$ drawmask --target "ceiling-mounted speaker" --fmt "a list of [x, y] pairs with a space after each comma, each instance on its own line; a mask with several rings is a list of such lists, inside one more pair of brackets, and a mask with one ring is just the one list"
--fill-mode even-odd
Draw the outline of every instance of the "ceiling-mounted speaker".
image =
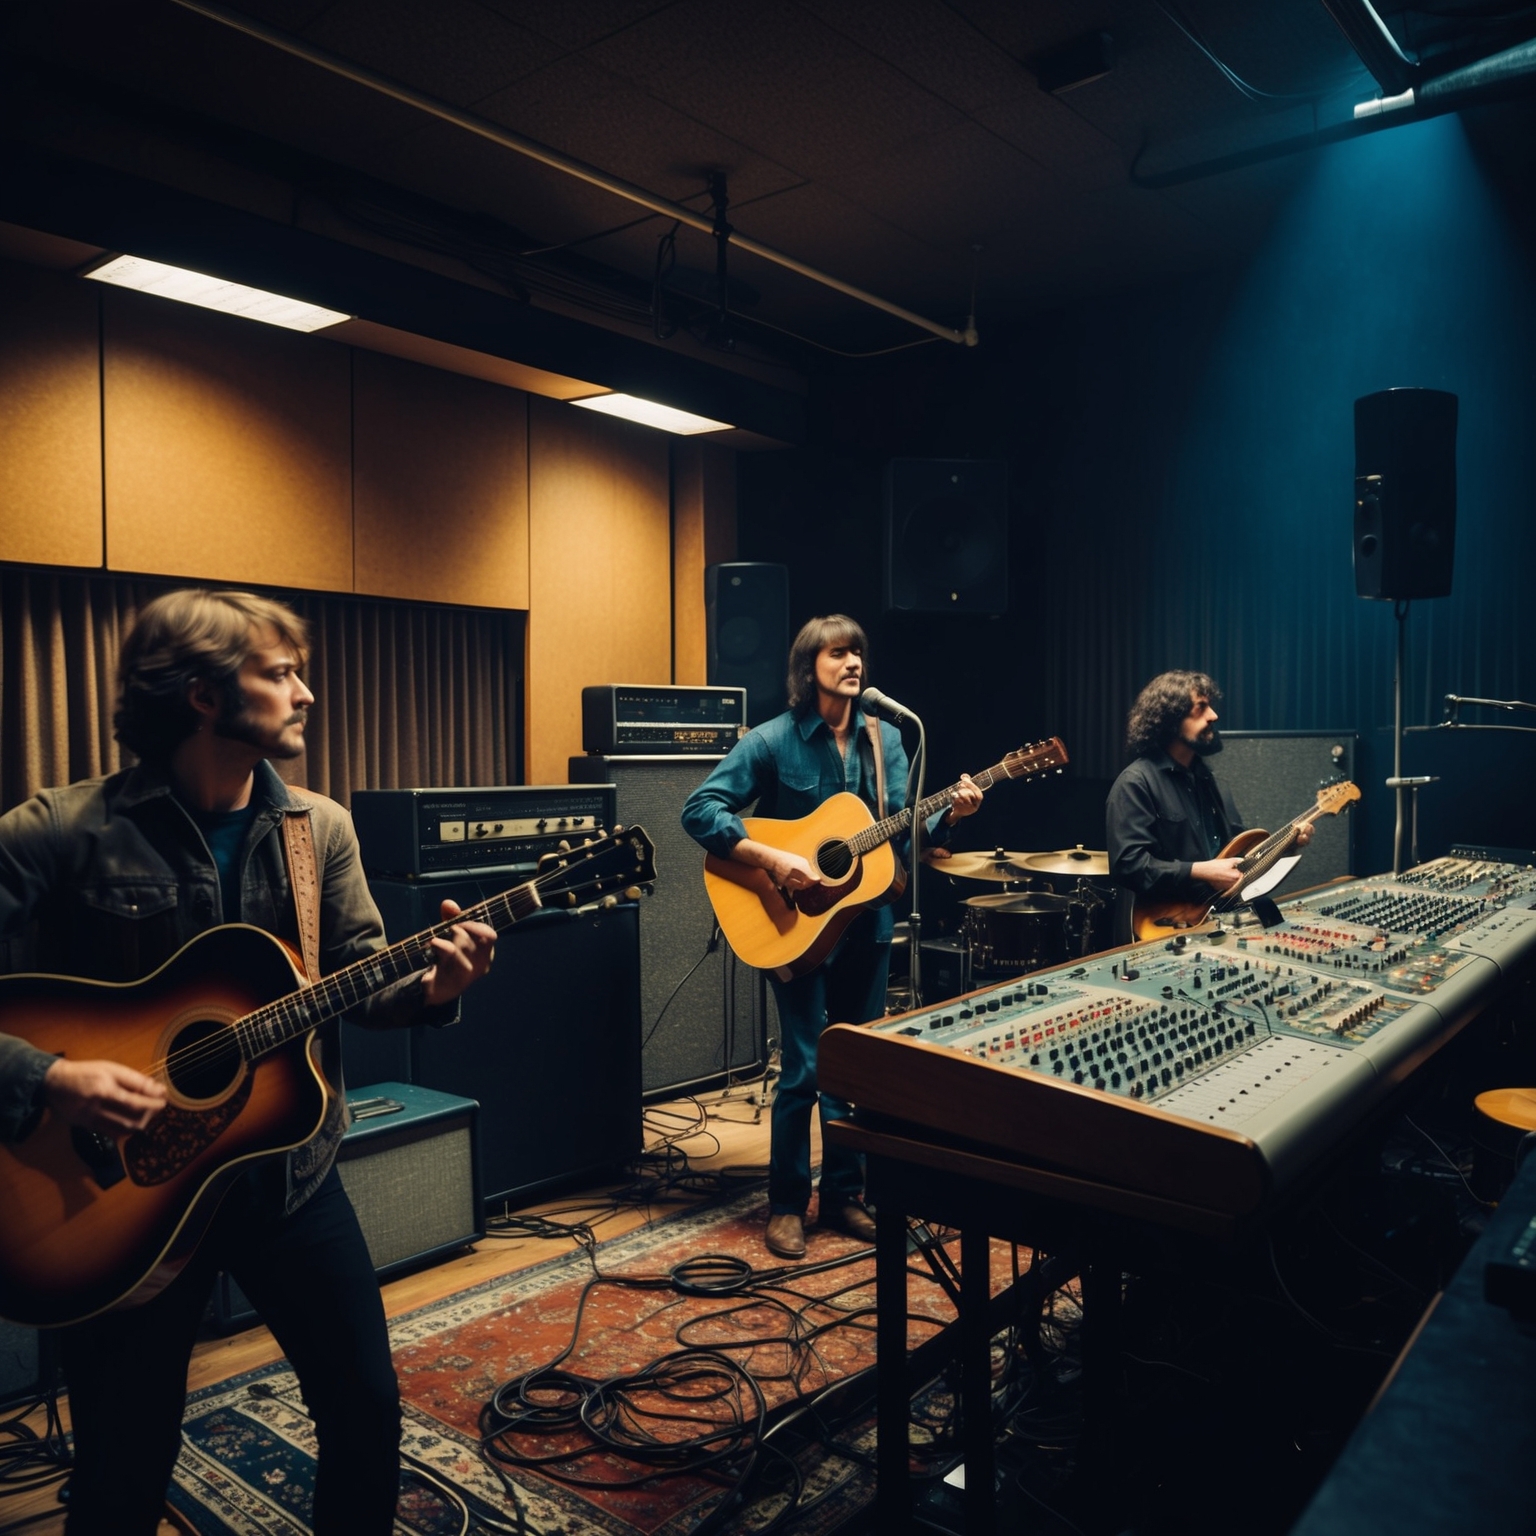
[[1007, 462], [1001, 460], [897, 459], [888, 462], [885, 478], [884, 567], [885, 608], [890, 611], [997, 614], [1008, 607], [1008, 519]]
[[1378, 392], [1355, 401], [1355, 496], [1353, 550], [1356, 591], [1360, 597], [1398, 600], [1446, 596], [1452, 589], [1456, 512], [1456, 437], [1459, 397], [1445, 391], [1402, 387]]

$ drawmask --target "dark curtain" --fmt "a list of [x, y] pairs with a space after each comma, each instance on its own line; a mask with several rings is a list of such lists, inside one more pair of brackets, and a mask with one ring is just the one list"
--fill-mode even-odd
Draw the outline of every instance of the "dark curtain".
[[[304, 758], [281, 766], [288, 780], [347, 803], [354, 788], [510, 783], [520, 780], [523, 614], [498, 610], [462, 609], [309, 594], [273, 593], [292, 605], [311, 626], [312, 651], [306, 676], [315, 695]], [[159, 593], [187, 583], [148, 581], [0, 566], [0, 809], [11, 807], [40, 788], [116, 771], [128, 759], [111, 736], [117, 661], [122, 641], [143, 604]]]

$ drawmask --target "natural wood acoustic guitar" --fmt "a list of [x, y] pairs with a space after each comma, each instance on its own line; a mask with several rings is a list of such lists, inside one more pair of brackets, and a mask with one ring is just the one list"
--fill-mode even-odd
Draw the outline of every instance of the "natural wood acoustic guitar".
[[[164, 1082], [169, 1102], [142, 1131], [112, 1136], [84, 1132], [48, 1112], [24, 1141], [0, 1145], [0, 1315], [30, 1326], [60, 1325], [152, 1298], [184, 1267], [233, 1181], [245, 1168], [303, 1145], [321, 1129], [333, 1091], [320, 1071], [316, 1029], [391, 984], [432, 964], [430, 940], [452, 928], [447, 922], [387, 947], [308, 985], [293, 952], [268, 932], [248, 925], [224, 925], [199, 935], [150, 976], [127, 985], [34, 974], [0, 978], [0, 1029], [51, 1053], [121, 1062]], [[632, 827], [546, 857], [534, 879], [461, 913], [453, 922], [486, 922], [500, 931], [546, 906], [576, 906], [654, 879], [653, 848], [642, 828]]]
[[[889, 843], [913, 824], [949, 807], [962, 787], [957, 783], [896, 814], [876, 821], [862, 799], [849, 792], [836, 794], [799, 820], [745, 817], [746, 836], [780, 850], [804, 856], [822, 878], [817, 885], [792, 894], [777, 887], [768, 871], [711, 854], [705, 858], [705, 886], [720, 927], [736, 956], [753, 967], [774, 971], [783, 980], [802, 975], [819, 965], [860, 909], [900, 897], [907, 876]], [[1060, 738], [1053, 738], [1018, 750], [972, 779], [984, 791], [1000, 781], [1037, 778], [1059, 770], [1069, 759]]]
[[1233, 890], [1214, 896], [1210, 902], [1153, 902], [1138, 898], [1132, 908], [1132, 930], [1137, 942], [1165, 938], [1170, 932], [1198, 927], [1212, 915], [1230, 911], [1242, 903], [1241, 891], [1292, 853], [1299, 831], [1323, 815], [1336, 814], [1361, 797], [1359, 788], [1349, 781], [1339, 781], [1319, 788], [1315, 804], [1272, 834], [1256, 828], [1238, 834], [1218, 853], [1217, 858], [1240, 858], [1241, 878]]

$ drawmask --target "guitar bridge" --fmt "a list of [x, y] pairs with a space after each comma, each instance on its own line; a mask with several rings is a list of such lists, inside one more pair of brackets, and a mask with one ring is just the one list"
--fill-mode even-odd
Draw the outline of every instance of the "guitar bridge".
[[92, 1178], [102, 1190], [108, 1189], [127, 1175], [117, 1143], [111, 1136], [76, 1127], [70, 1132], [74, 1150], [88, 1169]]

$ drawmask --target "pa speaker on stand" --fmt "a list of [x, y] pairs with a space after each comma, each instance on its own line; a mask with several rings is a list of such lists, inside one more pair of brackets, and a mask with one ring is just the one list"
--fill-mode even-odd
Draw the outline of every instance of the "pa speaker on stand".
[[1006, 460], [895, 459], [888, 463], [885, 481], [884, 564], [886, 610], [891, 611], [999, 614], [1008, 607], [1008, 501]]
[[1371, 599], [1406, 600], [1447, 596], [1452, 590], [1456, 517], [1456, 443], [1458, 396], [1441, 391], [1416, 388], [1382, 390], [1355, 401], [1355, 476], [1354, 565], [1357, 595]]

